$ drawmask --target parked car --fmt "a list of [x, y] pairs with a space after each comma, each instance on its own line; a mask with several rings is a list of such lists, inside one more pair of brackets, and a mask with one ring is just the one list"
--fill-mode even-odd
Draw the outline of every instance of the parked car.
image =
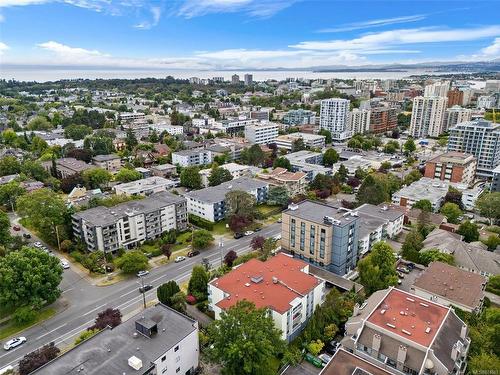
[[258, 232], [262, 230], [262, 227], [257, 227], [253, 230], [256, 232]]
[[255, 231], [247, 231], [243, 234], [246, 236], [252, 235], [254, 232]]
[[398, 279], [398, 283], [397, 281], [398, 285], [401, 285], [402, 284], [402, 280], [400, 279]]
[[196, 250], [188, 252], [187, 256], [189, 257], [193, 257], [200, 254], [200, 251]]
[[142, 271], [138, 271], [136, 275], [138, 276], [136, 277], [143, 277], [149, 274], [149, 271], [145, 270], [140, 270]]
[[69, 262], [65, 260], [61, 260], [61, 262], [60, 263], [63, 269], [69, 269], [70, 267], [70, 266]]
[[406, 274], [410, 272], [408, 268], [400, 266], [400, 267], [397, 268], [397, 271], [404, 273], [406, 273]]
[[325, 350], [328, 354], [334, 355], [340, 346], [340, 343], [333, 340], [326, 345]]
[[238, 233], [235, 233], [233, 237], [236, 239], [238, 239], [244, 237], [244, 234], [240, 233], [236, 232]]
[[27, 233], [23, 233], [23, 237], [26, 239], [31, 239], [31, 234]]
[[43, 246], [41, 242], [37, 241], [34, 243], [34, 247], [37, 248], [39, 248]]
[[277, 220], [277, 223], [282, 223], [282, 219], [281, 218]]
[[403, 277], [404, 279], [404, 274], [402, 272], [398, 271], [397, 270], [398, 277], [402, 279]]
[[175, 258], [175, 263], [181, 262], [185, 260], [187, 258], [183, 256], [179, 256]]
[[408, 262], [406, 265], [406, 266], [410, 271], [414, 269], [415, 268], [415, 264], [411, 262]]
[[329, 355], [324, 353], [322, 354], [321, 354], [317, 357], [325, 364], [326, 364], [333, 358]]
[[146, 286], [145, 284], [143, 288], [142, 285], [139, 289], [140, 294], [141, 293], [144, 293], [152, 289], [154, 287], [150, 284], [146, 284]]
[[22, 228], [18, 225], [14, 225], [13, 228], [14, 231], [20, 231], [21, 229]]
[[21, 336], [22, 337], [17, 337], [13, 338], [5, 343], [4, 345], [4, 349], [6, 350], [10, 350], [19, 346], [26, 342], [27, 340], [25, 337]]

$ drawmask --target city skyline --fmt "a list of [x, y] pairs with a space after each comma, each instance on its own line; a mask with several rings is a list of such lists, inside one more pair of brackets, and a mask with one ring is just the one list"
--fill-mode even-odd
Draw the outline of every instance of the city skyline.
[[375, 7], [373, 2], [259, 0], [196, 0], [162, 1], [130, 0], [123, 1], [85, 0], [0, 0], [0, 62], [6, 66], [36, 66], [81, 68], [136, 69], [191, 69], [195, 70], [264, 69], [305, 69], [317, 66], [357, 66], [374, 64], [473, 61], [491, 61], [500, 57], [500, 26], [491, 11], [494, 1], [465, 2], [460, 0], [452, 3], [445, 1], [411, 3], [404, 1], [377, 1]]

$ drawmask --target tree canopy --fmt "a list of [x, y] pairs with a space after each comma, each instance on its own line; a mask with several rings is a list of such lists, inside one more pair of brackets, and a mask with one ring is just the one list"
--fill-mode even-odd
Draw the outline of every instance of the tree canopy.
[[456, 224], [458, 223], [458, 219], [462, 214], [462, 212], [457, 204], [448, 202], [441, 207], [440, 212], [446, 217], [448, 222], [451, 223]]
[[225, 168], [221, 167], [216, 167], [212, 169], [208, 179], [209, 183], [209, 186], [216, 186], [221, 184], [221, 183], [229, 181], [233, 179], [233, 177], [229, 170]]
[[212, 233], [207, 230], [203, 229], [201, 229], [193, 232], [192, 244], [194, 249], [204, 249], [212, 244], [214, 240]]
[[329, 167], [338, 162], [339, 158], [339, 154], [338, 153], [335, 149], [331, 148], [328, 148], [323, 155], [323, 165]]
[[477, 224], [473, 223], [469, 221], [464, 221], [459, 227], [457, 231], [455, 232], [463, 236], [463, 240], [466, 242], [471, 242], [478, 241], [479, 239], [479, 233]]
[[384, 289], [392, 285], [396, 285], [398, 279], [395, 267], [395, 258], [392, 247], [384, 241], [380, 241], [373, 245], [372, 249], [369, 255], [363, 259], [358, 264], [359, 274], [361, 283], [366, 289], [367, 294], [371, 294], [377, 290]]
[[194, 166], [188, 166], [181, 171], [180, 178], [180, 185], [190, 189], [200, 189], [202, 186], [202, 179], [198, 167]]
[[134, 169], [126, 168], [121, 168], [114, 176], [115, 181], [118, 181], [124, 183], [130, 182], [142, 179], [142, 174], [138, 171]]
[[140, 251], [135, 250], [127, 252], [117, 259], [117, 265], [124, 273], [131, 274], [136, 273], [139, 271], [144, 270], [148, 268], [148, 258]]
[[476, 204], [476, 208], [479, 210], [480, 214], [490, 219], [490, 226], [492, 223], [492, 221], [500, 220], [500, 192], [493, 192], [484, 194], [477, 200]]

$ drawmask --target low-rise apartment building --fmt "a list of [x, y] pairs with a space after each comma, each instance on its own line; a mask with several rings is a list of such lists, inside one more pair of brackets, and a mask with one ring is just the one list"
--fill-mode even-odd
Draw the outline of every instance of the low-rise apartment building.
[[154, 176], [162, 177], [166, 178], [177, 175], [177, 169], [175, 165], [170, 164], [166, 163], [166, 164], [157, 165], [150, 168], [150, 170]]
[[282, 224], [281, 243], [282, 249], [287, 251], [294, 256], [304, 260], [316, 266], [323, 267], [332, 272], [342, 276], [348, 273], [356, 267], [358, 256], [359, 218], [356, 211], [333, 207], [326, 204], [306, 200], [296, 204], [291, 204], [282, 214]]
[[446, 181], [424, 177], [419, 180], [414, 182], [408, 186], [404, 187], [392, 195], [392, 203], [405, 207], [411, 208], [415, 203], [421, 200], [428, 200], [431, 202], [434, 213], [435, 212], [439, 211], [442, 203], [448, 191], [450, 183]]
[[121, 159], [118, 155], [114, 154], [110, 154], [106, 155], [97, 155], [92, 158], [92, 161], [94, 165], [107, 171], [111, 173], [115, 173], [118, 172], [122, 165], [121, 160]]
[[[220, 167], [225, 169], [229, 171], [233, 179], [237, 179], [241, 177], [250, 177], [252, 174], [252, 167], [247, 165], [242, 165], [235, 163], [227, 163], [220, 166]], [[200, 174], [202, 179], [203, 186], [207, 187], [209, 184], [209, 178], [212, 171], [211, 167], [206, 169], [200, 170]]]
[[185, 194], [187, 201], [187, 209], [189, 214], [195, 215], [212, 222], [220, 221], [224, 218], [229, 208], [226, 204], [225, 199], [227, 193], [231, 191], [243, 191], [252, 195], [255, 199], [257, 203], [264, 203], [267, 199], [269, 184], [266, 182], [251, 178], [245, 177], [240, 178], [225, 182], [217, 186], [192, 191]]
[[289, 150], [293, 150], [295, 142], [301, 139], [306, 147], [318, 149], [322, 150], [325, 146], [325, 136], [306, 133], [302, 133], [298, 132], [280, 136], [277, 137], [275, 142], [278, 148], [283, 148]]
[[183, 150], [172, 153], [172, 163], [183, 167], [192, 166], [197, 166], [209, 164], [213, 161], [212, 158], [212, 154], [210, 150], [202, 149], [193, 149], [191, 150]]
[[300, 171], [306, 173], [307, 179], [308, 182], [312, 181], [318, 173], [319, 174], [332, 175], [333, 173], [332, 169], [323, 166], [322, 163], [323, 158], [323, 154], [319, 152], [314, 152], [306, 150], [302, 150], [288, 154], [283, 157], [287, 158], [290, 162], [292, 167], [292, 171], [296, 172]]
[[477, 163], [476, 159], [473, 155], [460, 152], [447, 152], [427, 161], [426, 163], [424, 176], [428, 178], [448, 181], [454, 183], [461, 183], [469, 186], [473, 184], [475, 177]]
[[467, 325], [455, 314], [453, 309], [392, 287], [374, 293], [360, 306], [355, 306], [353, 315], [345, 325], [346, 329], [345, 336], [341, 343], [346, 349], [395, 375], [420, 375], [424, 374], [443, 375], [464, 375], [467, 364], [466, 360], [470, 344]]
[[[62, 158], [55, 160], [56, 169], [56, 173], [58, 178], [65, 178], [77, 174], [82, 173], [89, 169], [95, 168], [95, 166], [88, 164], [83, 161], [74, 158], [68, 157], [70, 158]], [[47, 161], [42, 163], [42, 166], [50, 173], [53, 166], [52, 161]]]
[[418, 277], [411, 288], [412, 292], [422, 298], [447, 306], [453, 306], [465, 311], [473, 313], [480, 313], [483, 307], [484, 297], [484, 292], [487, 280], [484, 276], [458, 268], [454, 266], [441, 262], [432, 262]]
[[130, 249], [137, 246], [147, 240], [156, 239], [166, 232], [173, 229], [181, 231], [187, 229], [187, 214], [186, 199], [168, 192], [161, 192], [152, 195], [148, 198], [126, 202], [109, 208], [101, 206], [78, 212], [72, 215], [72, 224], [74, 236], [86, 244], [88, 251], [116, 252], [120, 248]]
[[313, 124], [315, 124], [316, 120], [316, 113], [313, 111], [301, 109], [291, 110], [284, 114], [282, 121], [284, 124], [294, 126]]
[[158, 304], [153, 307], [149, 307], [112, 329], [108, 327], [47, 363], [32, 373], [38, 375], [66, 375], [71, 374], [100, 375], [134, 374], [193, 375], [197, 373], [199, 362], [199, 333], [198, 322], [162, 304]]
[[272, 186], [278, 186], [285, 187], [288, 192], [290, 197], [295, 196], [299, 194], [305, 194], [308, 185], [307, 180], [307, 175], [302, 172], [290, 172], [284, 168], [278, 167], [269, 172], [265, 173], [266, 172], [259, 173], [256, 177], [262, 180], [266, 181]]
[[126, 183], [118, 184], [113, 187], [114, 192], [118, 195], [135, 196], [141, 195], [142, 196], [148, 196], [155, 193], [166, 191], [175, 187], [177, 182], [161, 177], [154, 176]]
[[274, 143], [278, 136], [279, 126], [278, 124], [270, 123], [264, 123], [262, 124], [258, 124], [246, 126], [244, 130], [245, 134], [245, 138], [252, 144], [256, 144], [263, 145], [271, 143]]
[[211, 281], [208, 286], [208, 297], [210, 309], [215, 312], [215, 319], [220, 319], [221, 312], [235, 305], [238, 301], [246, 300], [254, 303], [257, 308], [266, 308], [273, 319], [276, 327], [282, 334], [282, 339], [290, 341], [300, 333], [318, 305], [323, 303], [325, 295], [325, 281], [317, 278], [309, 273], [309, 265], [306, 263], [282, 253], [278, 254], [263, 262], [257, 259], [252, 259], [238, 266], [228, 273]]

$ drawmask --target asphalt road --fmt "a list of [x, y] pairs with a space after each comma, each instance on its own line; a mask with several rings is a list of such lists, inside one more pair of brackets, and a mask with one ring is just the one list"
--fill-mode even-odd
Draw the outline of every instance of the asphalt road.
[[[118, 308], [124, 316], [140, 309], [143, 303], [142, 296], [138, 291], [140, 279], [133, 277], [111, 286], [101, 287], [91, 285], [83, 278], [71, 269], [66, 269], [64, 273], [63, 280], [60, 286], [64, 299], [68, 301], [69, 307], [50, 319], [19, 334], [27, 338], [27, 343], [10, 351], [0, 352], [0, 369], [9, 365], [16, 365], [24, 355], [52, 341], [61, 348], [73, 343], [76, 336], [92, 324], [97, 314], [107, 308]], [[181, 283], [188, 279], [194, 265], [200, 264], [203, 258], [208, 258], [213, 267], [218, 267], [221, 259], [229, 250], [234, 250], [240, 255], [249, 251], [252, 237], [259, 235], [265, 238], [275, 236], [281, 232], [281, 224], [274, 223], [265, 227], [259, 232], [243, 238], [226, 240], [221, 248], [218, 243], [207, 250], [202, 251], [200, 255], [186, 260], [180, 263], [170, 263], [152, 270], [144, 279], [144, 284], [152, 284], [154, 288], [146, 293], [146, 301], [153, 301], [156, 297], [156, 287], [172, 279]]]

